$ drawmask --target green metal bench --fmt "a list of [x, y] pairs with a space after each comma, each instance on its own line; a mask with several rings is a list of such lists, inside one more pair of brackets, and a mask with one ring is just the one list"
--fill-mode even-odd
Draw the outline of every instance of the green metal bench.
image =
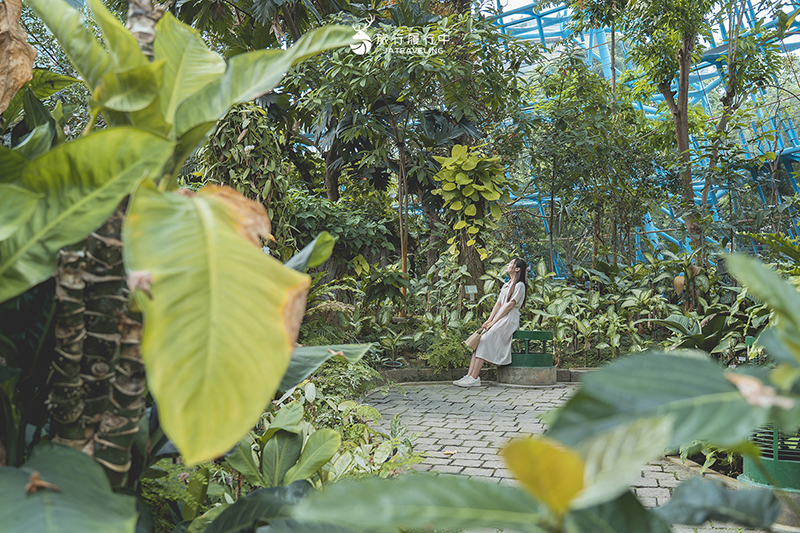
[[[553, 367], [552, 345], [553, 333], [549, 331], [532, 331], [518, 330], [513, 334], [512, 341], [512, 363], [508, 366], [515, 367]], [[514, 345], [514, 341], [522, 341], [524, 347], [524, 351], [518, 352], [513, 349]], [[539, 341], [539, 351], [535, 351], [537, 342], [535, 341]], [[534, 344], [532, 352], [532, 343]]]

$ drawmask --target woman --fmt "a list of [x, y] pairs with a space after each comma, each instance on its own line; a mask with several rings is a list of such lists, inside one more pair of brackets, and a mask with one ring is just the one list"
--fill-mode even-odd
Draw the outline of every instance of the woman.
[[513, 333], [519, 328], [520, 314], [520, 309], [526, 301], [527, 265], [522, 259], [514, 258], [507, 264], [505, 271], [511, 279], [503, 285], [497, 301], [489, 317], [480, 328], [484, 331], [478, 347], [473, 353], [468, 373], [461, 379], [453, 382], [456, 386], [467, 387], [473, 387], [480, 386], [479, 373], [485, 361], [499, 365], [506, 365], [511, 363], [511, 345]]

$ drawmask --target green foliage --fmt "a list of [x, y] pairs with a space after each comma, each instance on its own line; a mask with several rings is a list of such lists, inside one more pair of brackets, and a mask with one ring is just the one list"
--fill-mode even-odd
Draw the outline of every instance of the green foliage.
[[395, 251], [395, 223], [384, 213], [372, 213], [365, 207], [333, 203], [326, 199], [313, 197], [296, 190], [289, 190], [287, 203], [292, 206], [291, 225], [296, 231], [295, 239], [298, 243], [307, 242], [322, 231], [328, 231], [336, 241], [333, 256], [336, 263], [345, 266], [359, 254], [379, 255], [382, 250]]
[[431, 346], [423, 356], [430, 367], [443, 370], [467, 367], [469, 363], [469, 355], [463, 343], [464, 338], [448, 335], [443, 338], [436, 339]]
[[5, 531], [16, 533], [35, 531], [46, 533], [63, 533], [84, 530], [107, 531], [111, 533], [128, 533], [134, 530], [136, 523], [136, 503], [132, 497], [114, 493], [101, 467], [85, 454], [68, 447], [51, 443], [42, 443], [35, 450], [27, 462], [19, 468], [8, 467], [0, 468], [0, 494], [5, 503], [0, 510], [0, 517]]
[[188, 182], [204, 184], [211, 183], [230, 186], [249, 198], [265, 205], [269, 217], [272, 222], [272, 233], [278, 243], [271, 245], [271, 251], [280, 259], [287, 259], [297, 247], [290, 224], [290, 212], [292, 208], [288, 203], [288, 192], [291, 182], [287, 167], [283, 162], [284, 155], [281, 139], [265, 110], [254, 103], [248, 102], [233, 107], [221, 121], [200, 152], [201, 171], [196, 172], [197, 176], [188, 176]]
[[[493, 227], [488, 216], [490, 210], [493, 217], [499, 221], [502, 212], [497, 204], [491, 204], [491, 210], [489, 202], [508, 202], [510, 198], [509, 191], [509, 183], [505, 175], [505, 170], [498, 157], [481, 157], [475, 148], [471, 150], [465, 146], [457, 144], [452, 148], [451, 157], [442, 157], [434, 156], [435, 160], [441, 164], [441, 169], [435, 176], [441, 183], [441, 188], [433, 190], [433, 194], [442, 195], [444, 206], [454, 212], [451, 218], [453, 229], [460, 232], [467, 246], [473, 246], [484, 238], [479, 233], [492, 231]], [[447, 242], [451, 245], [449, 252], [455, 254], [458, 250], [457, 237], [451, 237]], [[488, 258], [488, 251], [480, 245], [477, 249], [482, 260]]]

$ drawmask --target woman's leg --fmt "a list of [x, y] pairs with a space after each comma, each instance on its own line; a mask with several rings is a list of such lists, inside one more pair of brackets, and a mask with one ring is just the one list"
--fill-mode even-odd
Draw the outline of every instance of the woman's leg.
[[485, 361], [481, 358], [479, 358], [473, 355], [473, 362], [470, 367], [469, 375], [472, 377], [478, 379], [480, 371]]
[[476, 351], [473, 351], [473, 352], [467, 375], [470, 376], [476, 363]]

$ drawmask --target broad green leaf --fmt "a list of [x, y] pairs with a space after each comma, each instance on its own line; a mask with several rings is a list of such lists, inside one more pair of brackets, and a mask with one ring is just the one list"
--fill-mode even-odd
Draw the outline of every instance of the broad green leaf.
[[101, 0], [87, 0], [88, 5], [101, 29], [112, 61], [117, 72], [128, 71], [148, 65], [148, 60], [141, 51], [138, 43], [132, 33], [110, 13]]
[[354, 43], [352, 27], [330, 26], [308, 32], [288, 50], [265, 50], [250, 52], [234, 56], [229, 61], [225, 73], [214, 81], [186, 100], [177, 108], [176, 125], [178, 137], [200, 124], [212, 125], [227, 112], [233, 104], [253, 99], [273, 89], [280, 81], [291, 66], [305, 58], [328, 49], [341, 47]]
[[15, 182], [20, 178], [24, 165], [28, 162], [28, 158], [20, 153], [4, 146], [0, 146], [0, 174], [0, 183], [10, 183]]
[[23, 188], [14, 185], [6, 184], [0, 184], [0, 241], [6, 239], [18, 230], [21, 226], [25, 224], [35, 209], [38, 201], [42, 198], [43, 194], [38, 194]]
[[[106, 533], [134, 533], [137, 518], [135, 498], [114, 493], [101, 466], [85, 454], [65, 446], [46, 442], [38, 445], [29, 460], [20, 468], [6, 467], [0, 468], [0, 497], [3, 503], [0, 507], [0, 523], [5, 533], [73, 533], [79, 531], [102, 531]], [[35, 471], [42, 481], [55, 485], [58, 489], [43, 488], [31, 493], [26, 493], [26, 487]]]
[[287, 471], [283, 481], [284, 486], [296, 481], [309, 478], [313, 475], [337, 453], [342, 441], [341, 436], [337, 431], [327, 428], [322, 428], [313, 433], [306, 442], [298, 462]]
[[102, 108], [122, 112], [134, 112], [143, 110], [153, 103], [158, 95], [162, 80], [164, 61], [157, 61], [128, 71], [118, 72], [108, 72], [101, 78], [101, 82], [93, 92], [94, 101]]
[[25, 0], [26, 4], [38, 15], [53, 34], [87, 85], [93, 89], [99, 84], [102, 76], [112, 69], [112, 62], [109, 56], [83, 23], [81, 14], [67, 3], [63, 1], [57, 2], [50, 0]]
[[282, 486], [285, 475], [289, 470], [299, 459], [303, 443], [303, 434], [290, 433], [280, 429], [265, 445], [262, 450], [260, 470], [267, 487]]
[[[227, 503], [222, 503], [210, 509], [193, 520], [186, 530], [186, 533], [204, 533], [209, 525], [221, 515], [231, 504]], [[144, 533], [155, 530], [154, 528], [148, 530], [144, 530], [140, 533]], [[140, 529], [137, 529], [137, 533], [139, 533]]]
[[626, 357], [586, 376], [579, 390], [555, 415], [548, 435], [571, 446], [575, 446], [587, 439], [642, 418], [655, 418], [672, 415], [674, 423], [668, 444], [669, 448], [677, 448], [683, 444], [698, 440], [721, 446], [733, 446], [745, 439], [752, 429], [766, 422], [770, 410], [748, 404], [735, 385], [723, 376], [724, 369], [705, 355], [700, 354], [694, 357], [661, 353], [653, 353]]
[[619, 426], [614, 430], [586, 440], [578, 449], [585, 461], [584, 488], [573, 501], [572, 508], [589, 507], [604, 503], [615, 499], [627, 492], [631, 484], [640, 477], [642, 469], [649, 462], [662, 456], [670, 437], [673, 421], [669, 417], [637, 420], [629, 424]]
[[252, 531], [256, 526], [266, 523], [272, 522], [274, 518], [284, 517], [289, 514], [289, 508], [301, 501], [312, 486], [306, 481], [299, 481], [285, 487], [264, 488], [253, 491], [227, 508], [208, 526], [204, 533], [234, 533], [242, 531]]
[[184, 520], [194, 520], [199, 515], [200, 507], [204, 504], [208, 489], [210, 477], [209, 466], [203, 466], [195, 471], [192, 475], [187, 488], [188, 497], [185, 502], [183, 513]]
[[302, 431], [299, 425], [303, 418], [304, 414], [304, 407], [297, 401], [293, 401], [279, 409], [266, 432], [258, 439], [259, 443], [263, 447], [266, 443], [277, 431], [282, 430], [292, 433], [300, 434]]
[[327, 231], [323, 231], [310, 243], [285, 263], [285, 266], [304, 273], [308, 268], [312, 268], [323, 264], [331, 255], [335, 241], [334, 237], [330, 235]]
[[[0, 243], [0, 303], [17, 295], [53, 275], [59, 248], [78, 242], [103, 223], [133, 187], [145, 174], [155, 174], [171, 154], [172, 143], [151, 134], [131, 128], [116, 128], [101, 131], [59, 146], [39, 158], [32, 161], [24, 168], [19, 184], [34, 193], [44, 195], [29, 221], [12, 236]], [[97, 157], [104, 153], [108, 157]]]
[[52, 145], [54, 132], [52, 128], [49, 124], [44, 124], [34, 128], [31, 132], [24, 137], [22, 141], [15, 147], [15, 151], [28, 159], [34, 159], [43, 155], [49, 151]]
[[140, 293], [136, 297], [144, 312], [145, 326], [141, 348], [148, 371], [148, 386], [158, 405], [161, 424], [165, 432], [189, 464], [212, 459], [232, 448], [254, 425], [273, 396], [289, 363], [310, 281], [308, 276], [284, 267], [281, 263], [265, 254], [238, 233], [240, 223], [234, 210], [219, 197], [201, 192], [193, 196], [158, 192], [152, 183], [146, 180], [135, 194], [123, 230], [125, 261], [130, 271], [150, 272], [152, 300]]
[[21, 89], [17, 93], [13, 98], [6, 110], [2, 113], [3, 121], [3, 127], [7, 128], [10, 123], [18, 116], [23, 107], [23, 97], [26, 88], [30, 88], [33, 92], [34, 96], [40, 100], [46, 98], [59, 91], [80, 81], [74, 78], [43, 69], [33, 69], [33, 75], [31, 80]]
[[576, 452], [546, 437], [512, 440], [501, 449], [500, 454], [514, 475], [538, 500], [543, 502], [557, 515], [563, 515], [570, 506], [573, 499], [584, 488], [584, 461]]
[[504, 528], [523, 533], [543, 533], [550, 528], [540, 526], [552, 519], [546, 508], [521, 489], [455, 476], [435, 476], [416, 474], [391, 479], [369, 478], [359, 481], [342, 481], [310, 495], [292, 509], [292, 516], [298, 520], [314, 523], [326, 522], [363, 531], [386, 531], [400, 528], [417, 530], [434, 529], [441, 530], [454, 529]]
[[163, 59], [166, 60], [163, 83], [160, 89], [160, 102], [164, 116], [169, 124], [174, 125], [178, 106], [201, 89], [223, 75], [227, 66], [222, 57], [210, 50], [194, 29], [178, 21], [171, 13], [167, 12], [159, 21], [156, 27], [156, 39], [154, 43], [154, 56], [156, 61]]
[[459, 220], [453, 227], [454, 230], [459, 230], [464, 228], [467, 226], [467, 222], [463, 220]]
[[708, 520], [730, 522], [753, 528], [767, 528], [776, 520], [781, 509], [781, 504], [771, 490], [758, 488], [745, 490], [731, 490], [715, 479], [697, 477], [687, 480], [676, 487], [669, 502], [664, 506], [656, 509], [656, 514], [668, 522], [691, 525], [700, 525]]
[[369, 351], [371, 344], [351, 345], [308, 346], [296, 348], [292, 354], [289, 366], [279, 386], [279, 390], [286, 391], [300, 383], [308, 377], [327, 360], [335, 356], [344, 357], [350, 364], [359, 360]]
[[225, 461], [244, 476], [247, 482], [254, 486], [264, 486], [265, 484], [255, 460], [251, 447], [250, 438], [244, 438], [235, 449], [231, 455], [225, 457]]
[[450, 209], [453, 210], [457, 211], [463, 209], [463, 203], [459, 200], [457, 200], [450, 205]]
[[477, 208], [476, 208], [475, 204], [469, 204], [464, 210], [464, 214], [468, 216], [475, 216], [477, 212]]
[[327, 523], [315, 523], [301, 522], [297, 520], [278, 518], [269, 521], [269, 525], [264, 526], [257, 528], [255, 533], [356, 533], [357, 530]]
[[773, 311], [777, 313], [781, 320], [793, 324], [795, 329], [800, 329], [800, 293], [780, 277], [776, 272], [762, 264], [757, 260], [747, 256], [734, 254], [726, 257], [726, 264], [730, 271], [751, 294], [766, 303]]
[[490, 207], [491, 212], [492, 216], [497, 220], [501, 220], [500, 219], [502, 216], [502, 212], [500, 208], [497, 204], [492, 204]]
[[23, 106], [25, 113], [24, 119], [30, 131], [40, 126], [46, 125], [50, 126], [52, 132], [54, 132], [57, 126], [55, 121], [50, 112], [35, 95], [30, 88], [25, 88], [23, 98]]
[[669, 524], [651, 512], [645, 509], [632, 493], [627, 492], [615, 500], [595, 507], [572, 511], [564, 519], [564, 533], [670, 533], [671, 529]]

